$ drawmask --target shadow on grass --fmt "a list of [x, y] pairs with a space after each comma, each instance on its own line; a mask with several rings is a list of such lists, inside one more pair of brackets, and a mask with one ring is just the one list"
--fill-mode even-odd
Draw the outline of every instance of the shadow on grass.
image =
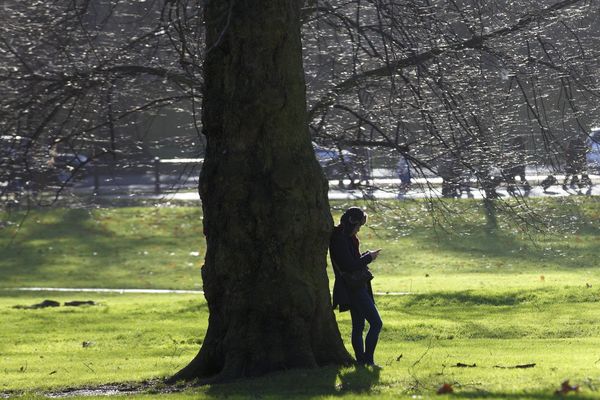
[[[597, 240], [600, 236], [600, 232], [596, 229], [587, 229], [576, 234], [568, 233], [549, 233], [545, 235], [538, 234], [527, 237], [508, 231], [499, 230], [492, 233], [486, 232], [483, 227], [465, 225], [460, 228], [466, 231], [461, 233], [451, 232], [447, 234], [433, 233], [430, 228], [416, 228], [411, 234], [412, 239], [423, 243], [423, 251], [450, 253], [462, 259], [475, 258], [485, 260], [485, 263], [494, 262], [499, 262], [503, 265], [517, 262], [520, 267], [519, 272], [525, 272], [529, 269], [537, 270], [548, 265], [560, 265], [559, 269], [568, 270], [586, 268], [595, 265], [595, 256], [597, 249]], [[492, 268], [477, 268], [477, 270], [493, 273], [505, 271], [502, 266], [492, 266]]]
[[[204, 387], [200, 387], [187, 384], [171, 386], [165, 385], [163, 381], [155, 379], [141, 382], [129, 382], [73, 387], [39, 393], [31, 398], [55, 398], [99, 396], [134, 395], [150, 396], [183, 393], [204, 398], [270, 398], [275, 399], [343, 396], [356, 394], [373, 395], [372, 389], [379, 381], [379, 370], [361, 367], [344, 367], [329, 366], [311, 370], [293, 370], [269, 374], [263, 377], [243, 379], [231, 382]], [[5, 397], [9, 398], [22, 396], [27, 393], [19, 391], [0, 391], [0, 398]]]
[[[178, 249], [175, 243], [189, 236], [183, 233], [167, 214], [164, 219], [152, 216], [149, 221], [144, 219], [148, 214], [143, 210], [121, 213], [123, 212], [101, 211], [97, 217], [88, 210], [79, 209], [37, 210], [28, 216], [24, 224], [13, 239], [8, 230], [0, 230], [0, 279], [8, 287], [17, 286], [28, 286], [31, 282], [48, 281], [50, 286], [61, 285], [66, 287], [77, 286], [93, 281], [95, 285], [106, 286], [102, 279], [113, 282], [117, 276], [122, 277], [117, 284], [123, 287], [147, 287], [153, 286], [145, 281], [150, 281], [151, 267], [168, 263], [175, 264], [174, 258], [144, 256], [149, 250], [156, 254], [167, 254]], [[128, 263], [129, 269], [120, 269], [124, 263]], [[178, 271], [182, 269], [179, 257]], [[13, 215], [13, 219], [18, 219], [19, 215]]]
[[546, 292], [542, 289], [531, 290], [514, 292], [486, 293], [479, 291], [441, 292], [421, 294], [414, 294], [407, 299], [406, 305], [411, 307], [416, 306], [453, 306], [457, 305], [464, 306], [475, 306], [479, 305], [492, 306], [513, 306], [528, 302], [536, 297], [536, 292]]
[[327, 366], [320, 369], [291, 371], [270, 374], [264, 377], [259, 378], [242, 380], [227, 384], [214, 385], [209, 388], [205, 394], [217, 398], [230, 397], [245, 398], [249, 395], [270, 398], [287, 398], [327, 396], [341, 396], [349, 394], [355, 394], [368, 393], [379, 381], [380, 377], [379, 370], [362, 367], [347, 367], [343, 368], [332, 366]]
[[[424, 213], [428, 210], [410, 210], [398, 220], [385, 222], [385, 227], [392, 228], [387, 239], [391, 240], [399, 238], [395, 234], [404, 230], [409, 230], [411, 240], [428, 253], [445, 252], [449, 255], [453, 254], [459, 258], [485, 258], [485, 263], [496, 262], [500, 264], [484, 271], [492, 273], [504, 270], [502, 264], [516, 262], [520, 269], [536, 269], [541, 266], [554, 265], [561, 269], [574, 269], [594, 266], [597, 242], [600, 237], [600, 214], [598, 210], [599, 200], [588, 197], [584, 200], [570, 199], [564, 200], [556, 199], [552, 200], [534, 199], [526, 210], [533, 209], [540, 220], [536, 227], [542, 229], [538, 231], [530, 224], [535, 218], [527, 213], [523, 214], [524, 220], [505, 216], [499, 219], [511, 219], [511, 224], [503, 222], [500, 227], [491, 231], [486, 228], [480, 201], [449, 201], [443, 212], [443, 217], [435, 220], [442, 225], [432, 226], [433, 220], [426, 218], [416, 221], [410, 212]], [[475, 265], [468, 269], [484, 270]]]
[[449, 307], [488, 306], [499, 307], [508, 306], [531, 305], [541, 306], [547, 304], [576, 303], [597, 303], [600, 298], [600, 290], [582, 286], [583, 287], [545, 288], [497, 291], [483, 290], [472, 290], [424, 293], [406, 296], [404, 300], [404, 307]]
[[0, 274], [6, 281], [11, 274], [24, 275], [34, 275], [45, 266], [51, 264], [56, 251], [63, 251], [61, 243], [76, 244], [77, 250], [88, 252], [108, 252], [110, 248], [106, 239], [111, 234], [98, 227], [93, 226], [89, 212], [81, 209], [73, 209], [54, 214], [50, 218], [44, 213], [29, 216], [11, 243], [11, 238], [3, 237], [0, 243], [0, 254], [2, 258], [2, 267]]

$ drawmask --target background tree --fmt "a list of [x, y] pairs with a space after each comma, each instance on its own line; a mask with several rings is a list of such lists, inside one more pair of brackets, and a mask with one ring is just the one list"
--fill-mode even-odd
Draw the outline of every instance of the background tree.
[[413, 143], [413, 153], [420, 163], [433, 168], [440, 153], [454, 153], [463, 164], [499, 163], [507, 143], [513, 137], [519, 135], [525, 138], [529, 149], [535, 148], [548, 157], [563, 153], [556, 141], [578, 129], [586, 132], [590, 125], [596, 123], [597, 99], [595, 66], [588, 61], [597, 59], [597, 6], [573, 1], [529, 3], [501, 2], [478, 3], [445, 1], [433, 2], [379, 2], [357, 1], [341, 6], [334, 2], [321, 2], [316, 12], [322, 15], [307, 22], [315, 28], [306, 30], [307, 42], [327, 49], [308, 68], [315, 91], [311, 90], [313, 126], [318, 133], [335, 141], [352, 140], [348, 131], [355, 131], [353, 144], [394, 147], [400, 144]]
[[[597, 66], [590, 60], [598, 60], [598, 5], [569, 1], [527, 2], [414, 1], [406, 2], [388, 1], [320, 2], [312, 10], [319, 17], [308, 18], [305, 42], [321, 50], [307, 64], [313, 133], [322, 140], [353, 147], [364, 146], [371, 149], [371, 163], [393, 165], [400, 155], [408, 157], [416, 174], [423, 176], [459, 175], [454, 180], [469, 179], [484, 192], [490, 223], [494, 224], [495, 188], [501, 181], [511, 180], [509, 173], [513, 167], [528, 164], [547, 166], [553, 171], [562, 171], [566, 144], [570, 136], [587, 136], [591, 126], [598, 124], [598, 97]], [[510, 213], [523, 223], [523, 213], [510, 209]]]
[[[140, 153], [146, 145], [144, 139], [151, 121], [167, 110], [171, 112], [186, 110], [190, 125], [195, 117], [193, 105], [202, 82], [201, 77], [179, 67], [178, 55], [166, 32], [168, 23], [162, 20], [162, 4], [153, 2], [69, 1], [58, 4], [35, 1], [27, 4], [8, 0], [4, 2], [0, 34], [1, 57], [0, 68], [0, 129], [3, 137], [0, 156], [11, 168], [2, 170], [0, 180], [20, 184], [38, 191], [51, 186], [53, 194], [67, 182], [57, 182], [53, 167], [54, 155], [58, 153], [85, 154], [95, 166], [115, 162], [121, 168], [145, 162]], [[170, 127], [170, 132], [177, 132], [176, 127]]]

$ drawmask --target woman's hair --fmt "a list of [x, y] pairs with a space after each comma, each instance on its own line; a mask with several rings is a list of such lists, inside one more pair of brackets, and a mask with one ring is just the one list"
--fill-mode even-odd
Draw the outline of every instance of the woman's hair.
[[346, 234], [350, 234], [357, 226], [361, 226], [365, 224], [367, 220], [367, 215], [361, 208], [355, 207], [351, 207], [345, 211], [340, 220], [340, 224]]

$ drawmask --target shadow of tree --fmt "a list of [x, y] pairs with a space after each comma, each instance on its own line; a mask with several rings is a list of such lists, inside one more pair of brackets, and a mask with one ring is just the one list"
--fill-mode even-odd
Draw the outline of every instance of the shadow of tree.
[[250, 396], [272, 398], [281, 398], [296, 397], [307, 398], [325, 396], [341, 396], [349, 394], [356, 394], [367, 393], [378, 383], [380, 378], [379, 369], [366, 368], [361, 366], [343, 367], [327, 366], [312, 370], [293, 370], [274, 373], [259, 378], [245, 379], [226, 384], [217, 384], [208, 388], [206, 394], [211, 397], [218, 398], [228, 397], [243, 398]]
[[[26, 220], [24, 225], [12, 240], [2, 247], [2, 261], [1, 276], [7, 281], [11, 273], [15, 273], [21, 276], [36, 274], [38, 270], [49, 264], [56, 251], [60, 251], [57, 242], [62, 241], [69, 243], [82, 238], [94, 238], [94, 240], [77, 242], [80, 250], [88, 251], [91, 255], [94, 251], [99, 252], [109, 251], [108, 241], [99, 240], [111, 234], [90, 223], [91, 217], [87, 210], [79, 209], [67, 209], [51, 218], [43, 214], [33, 215]], [[43, 242], [49, 245], [42, 246]]]
[[339, 386], [340, 389], [338, 394], [343, 394], [348, 392], [357, 393], [361, 393], [368, 392], [375, 384], [379, 382], [380, 376], [380, 368], [374, 368], [361, 366], [357, 366], [352, 369], [340, 372], [339, 377], [341, 383]]
[[[0, 278], [6, 287], [25, 286], [39, 286], [41, 281], [48, 286], [89, 286], [92, 281], [94, 286], [153, 287], [158, 282], [164, 287], [189, 287], [192, 279], [199, 280], [199, 276], [191, 278], [189, 264], [197, 261], [189, 254], [189, 250], [202, 250], [201, 233], [198, 213], [188, 213], [171, 210], [158, 211], [150, 209], [94, 210], [74, 209], [34, 210], [13, 238], [11, 229], [0, 230]], [[13, 221], [22, 216], [14, 214]]]
[[415, 294], [406, 300], [406, 305], [410, 307], [427, 305], [432, 306], [448, 306], [459, 305], [463, 307], [470, 305], [503, 306], [513, 306], [528, 302], [535, 297], [536, 292], [543, 293], [545, 289], [536, 289], [532, 290], [525, 290], [506, 292], [492, 293], [488, 293], [469, 291], [445, 292], [440, 292], [420, 294]]
[[[91, 396], [140, 395], [165, 395], [184, 392], [189, 395], [205, 398], [233, 398], [237, 399], [258, 398], [282, 399], [289, 398], [339, 397], [356, 394], [361, 395], [373, 395], [369, 392], [379, 381], [379, 369], [360, 367], [347, 367], [328, 366], [320, 368], [307, 370], [292, 370], [272, 373], [262, 377], [242, 379], [227, 383], [215, 384], [208, 386], [196, 386], [192, 383], [183, 383], [173, 386], [165, 385], [162, 379], [154, 379], [138, 382], [126, 382], [63, 388], [58, 390], [43, 392], [45, 397]], [[24, 395], [19, 391], [5, 391], [0, 393], [0, 397], [5, 396], [10, 398]]]
[[452, 254], [461, 259], [469, 258], [484, 259], [486, 263], [492, 263], [491, 269], [475, 268], [476, 270], [488, 273], [503, 271], [502, 265], [517, 263], [521, 272], [528, 270], [536, 270], [545, 265], [555, 265], [563, 270], [569, 270], [589, 268], [593, 263], [597, 246], [597, 239], [600, 235], [600, 231], [589, 226], [582, 228], [577, 234], [569, 233], [559, 236], [556, 232], [548, 235], [536, 234], [528, 237], [509, 231], [498, 231], [491, 233], [477, 227], [470, 228], [462, 226], [469, 233], [435, 234], [428, 228], [417, 228], [411, 234], [412, 240], [423, 244], [423, 251]]

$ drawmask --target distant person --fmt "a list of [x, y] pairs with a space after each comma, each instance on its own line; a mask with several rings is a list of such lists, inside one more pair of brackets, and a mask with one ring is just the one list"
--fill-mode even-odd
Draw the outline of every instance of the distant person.
[[501, 174], [508, 186], [508, 191], [513, 193], [516, 183], [516, 177], [519, 177], [525, 191], [530, 190], [530, 186], [526, 178], [526, 163], [524, 158], [524, 154], [526, 149], [524, 139], [520, 136], [515, 136], [510, 142], [507, 155], [509, 160], [501, 170]]
[[400, 192], [403, 193], [407, 191], [410, 187], [411, 183], [411, 172], [410, 165], [406, 157], [401, 155], [397, 165], [397, 169], [398, 175], [400, 182]]
[[449, 198], [456, 198], [461, 196], [461, 173], [458, 162], [453, 156], [452, 154], [444, 154], [438, 159], [437, 168], [437, 173], [442, 179], [442, 197]]
[[[340, 312], [350, 311], [352, 323], [352, 329], [351, 340], [355, 355], [358, 364], [378, 367], [374, 361], [374, 353], [382, 326], [382, 321], [375, 304], [370, 280], [372, 276], [367, 266], [378, 257], [380, 250], [368, 251], [361, 254], [359, 248], [359, 241], [356, 235], [367, 220], [367, 214], [361, 209], [357, 207], [351, 207], [345, 211], [341, 218], [340, 224], [334, 228], [331, 236], [329, 249], [335, 276], [335, 280], [333, 292], [333, 305], [334, 309], [339, 307]], [[363, 342], [363, 333], [366, 320], [370, 325], [365, 339]], [[364, 280], [350, 279], [350, 275], [360, 277], [365, 276]]]
[[553, 185], [554, 185], [558, 182], [554, 175], [550, 174], [545, 179], [540, 182], [541, 187], [542, 186], [544, 193], [546, 193], [549, 188]]
[[578, 136], [570, 140], [565, 151], [565, 159], [566, 163], [565, 168], [565, 178], [563, 182], [563, 189], [566, 190], [568, 185], [573, 188], [576, 184], [580, 187], [591, 184], [591, 181], [586, 172], [586, 153], [587, 149], [584, 140], [579, 136]]
[[502, 177], [492, 175], [491, 170], [487, 167], [480, 167], [477, 173], [477, 178], [486, 198], [489, 199], [496, 199], [501, 197], [497, 190], [502, 180]]

